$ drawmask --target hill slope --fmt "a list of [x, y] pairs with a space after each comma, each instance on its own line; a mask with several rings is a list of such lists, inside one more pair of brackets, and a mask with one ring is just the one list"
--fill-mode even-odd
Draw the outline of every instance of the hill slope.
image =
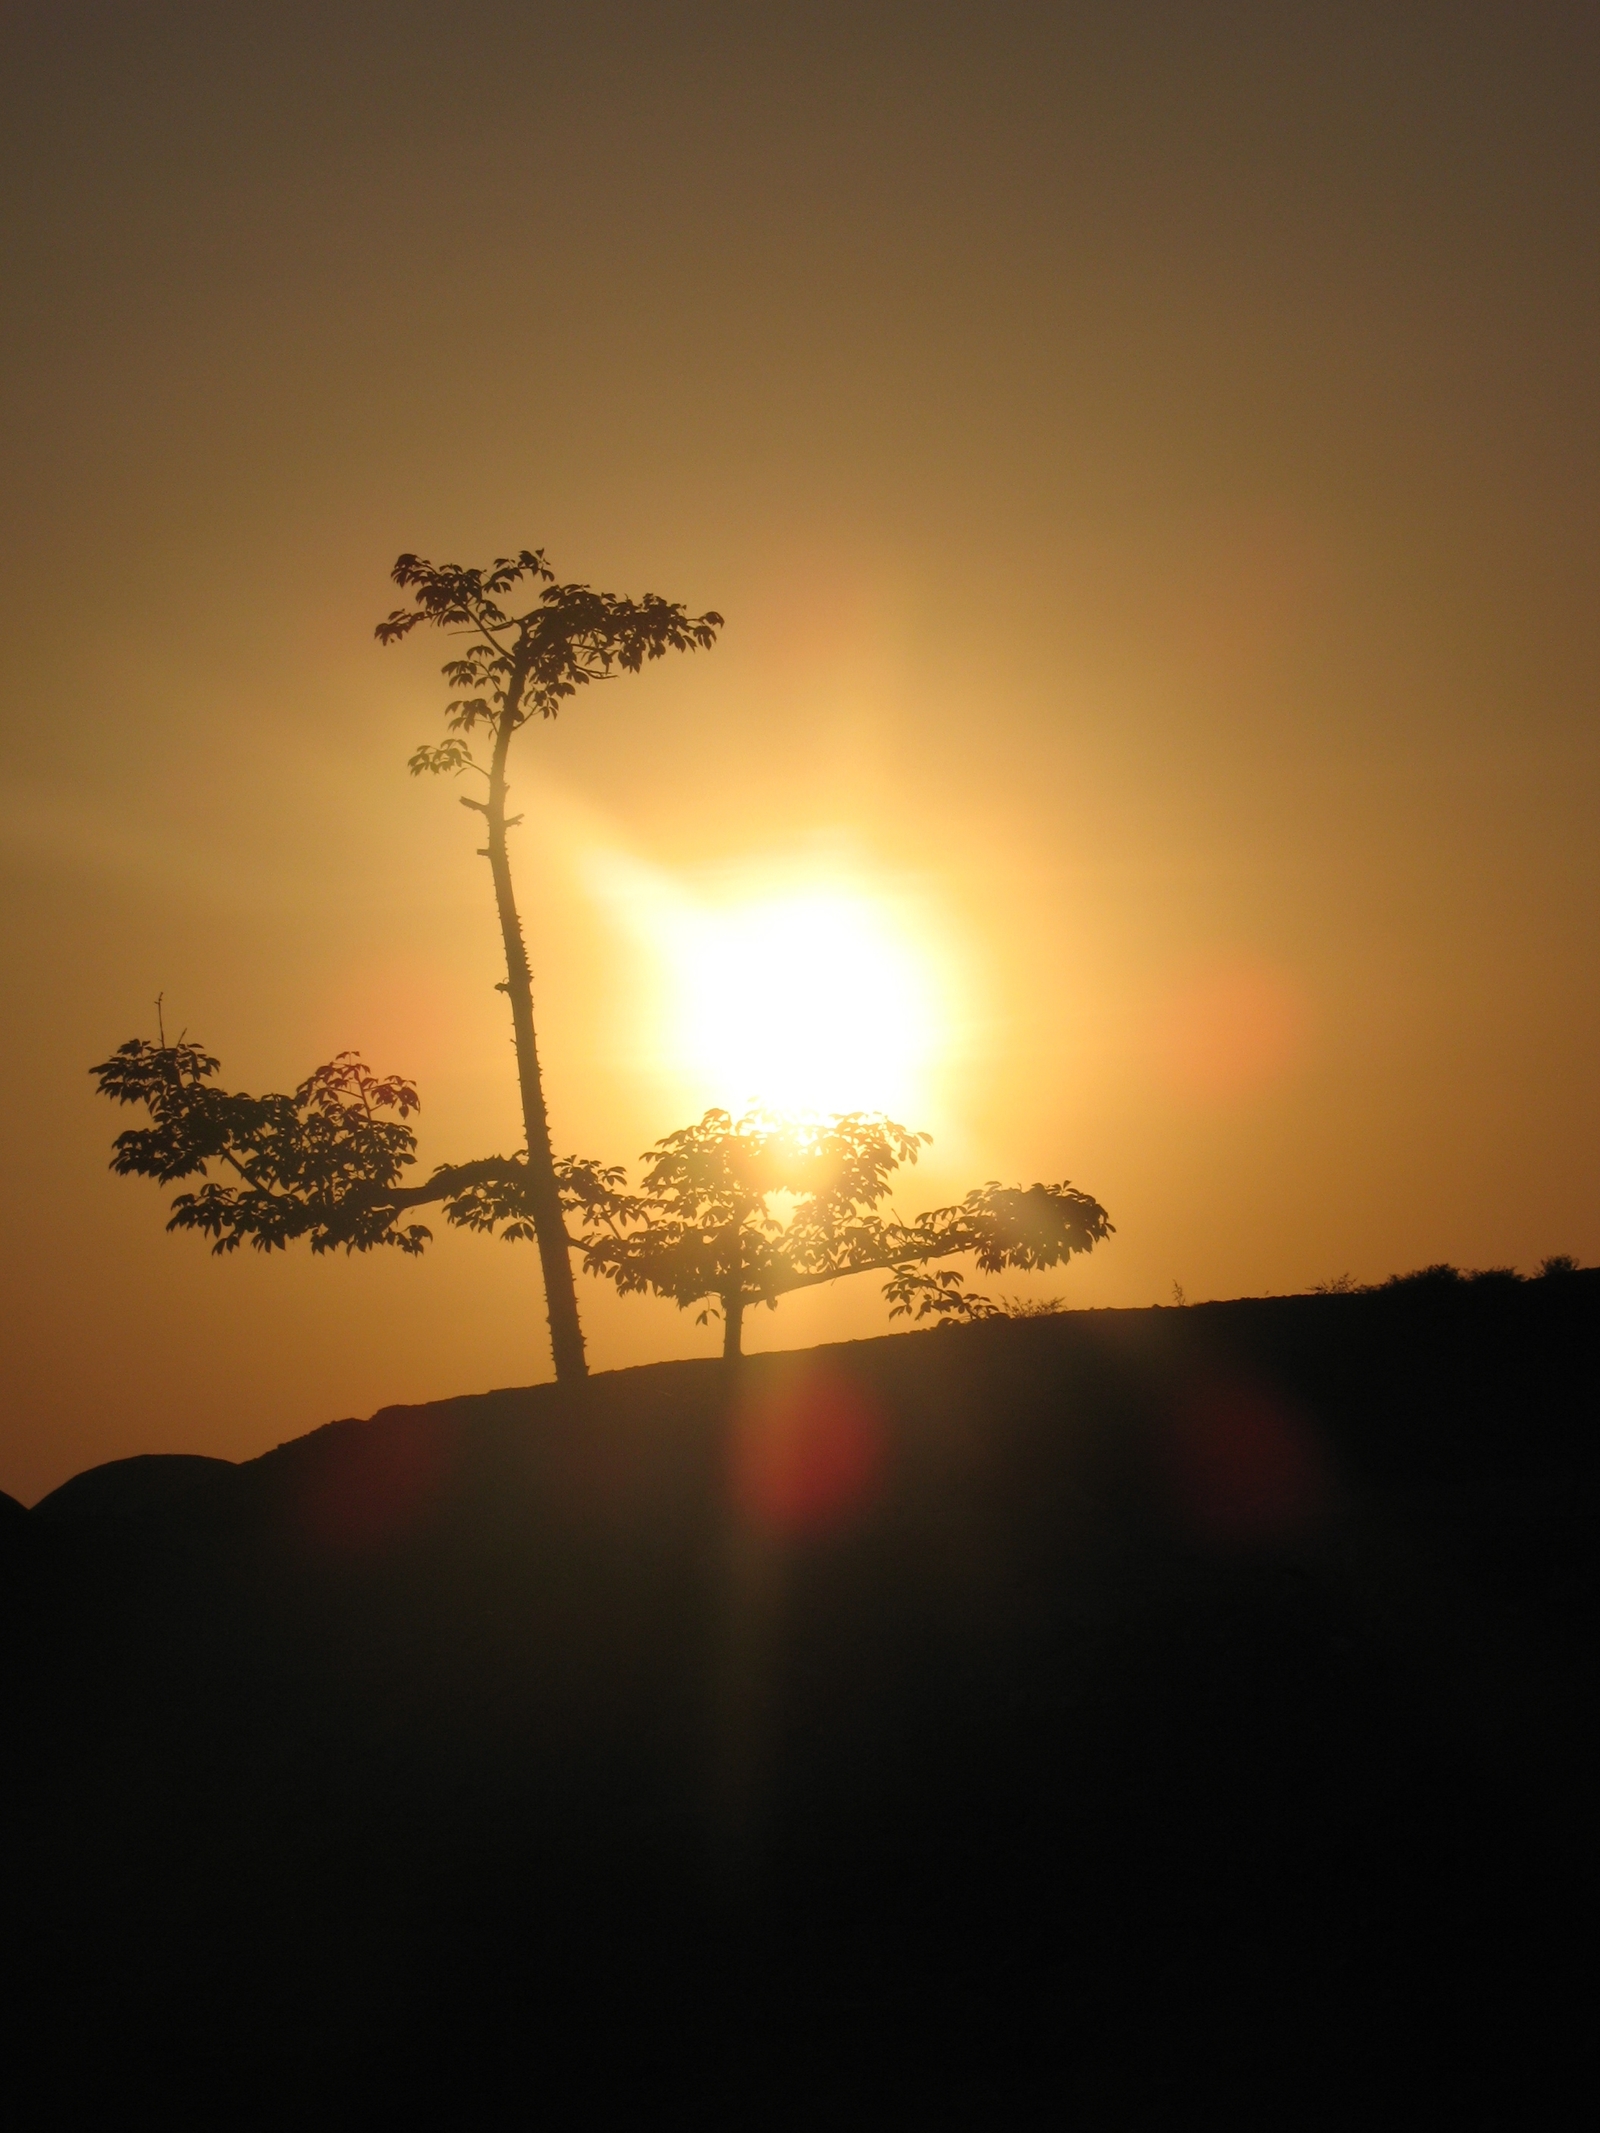
[[995, 1323], [745, 1362], [669, 1364], [597, 1378], [576, 1398], [542, 1386], [342, 1422], [113, 1521], [10, 1521], [3, 1531], [12, 1727], [5, 1760], [24, 2024], [64, 2093], [149, 2080], [235, 2120], [278, 2115], [312, 2093], [356, 2123], [486, 2115], [505, 2088], [566, 2122], [607, 2102], [689, 2109], [714, 2122], [890, 2123], [907, 2114], [1163, 2110], [1226, 2088], [1291, 2121], [1344, 2113], [1376, 2082], [1420, 2111], [1515, 2094], [1524, 2113], [1580, 2036], [1561, 1951], [1586, 1917], [1594, 1868], [1587, 1707], [1596, 1651], [1596, 1275]]
[[34, 1505], [34, 1515], [49, 1521], [137, 1517], [152, 1511], [199, 1481], [213, 1479], [218, 1472], [231, 1467], [232, 1462], [191, 1454], [144, 1454], [107, 1462], [73, 1476]]

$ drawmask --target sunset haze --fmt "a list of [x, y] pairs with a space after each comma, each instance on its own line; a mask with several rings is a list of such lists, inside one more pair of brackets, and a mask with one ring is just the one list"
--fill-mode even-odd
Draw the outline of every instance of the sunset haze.
[[[907, 1216], [984, 1181], [1070, 1180], [1105, 1204], [1116, 1234], [1065, 1269], [1000, 1285], [1081, 1308], [1277, 1293], [1447, 1261], [1470, 1267], [1600, 1259], [1600, 726], [1599, 15], [1580, 7], [400, 5], [5, 9], [3, 719], [7, 1177], [3, 1488], [27, 1502], [95, 1462], [151, 1450], [247, 1458], [333, 1417], [541, 1379], [551, 1368], [534, 1251], [445, 1229], [420, 1259], [209, 1253], [163, 1231], [167, 1194], [108, 1173], [114, 1113], [86, 1071], [128, 1037], [187, 1030], [234, 1088], [287, 1089], [344, 1048], [419, 1083], [422, 1166], [516, 1148], [522, 1136], [490, 881], [454, 784], [406, 775], [411, 750], [443, 732], [442, 639], [375, 644], [400, 551], [472, 563], [542, 545], [558, 575], [727, 617], [716, 648], [611, 680], [517, 740], [513, 846], [556, 1149], [621, 1163], [714, 1104], [886, 1109], [935, 1140], [896, 1193]], [[694, 1313], [579, 1282], [594, 1369], [714, 1351]], [[887, 1331], [870, 1274], [751, 1315], [751, 1350]]]

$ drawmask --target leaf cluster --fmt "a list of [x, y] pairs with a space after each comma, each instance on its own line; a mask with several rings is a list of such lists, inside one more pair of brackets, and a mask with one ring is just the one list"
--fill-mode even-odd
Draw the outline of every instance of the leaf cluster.
[[993, 1317], [1035, 1315], [1035, 1308], [967, 1290], [960, 1276], [947, 1268], [929, 1274], [926, 1262], [946, 1257], [970, 1255], [983, 1273], [1041, 1270], [1058, 1266], [1113, 1234], [1113, 1226], [1103, 1206], [1068, 1182], [1008, 1188], [992, 1180], [968, 1193], [960, 1203], [921, 1214], [913, 1227], [913, 1245], [884, 1287], [891, 1315], [953, 1323]]
[[[483, 724], [513, 731], [536, 716], [552, 718], [579, 689], [675, 652], [711, 648], [724, 619], [714, 611], [692, 616], [683, 605], [649, 593], [636, 600], [597, 591], [584, 583], [558, 583], [542, 550], [522, 550], [481, 570], [402, 554], [390, 574], [412, 603], [395, 609], [375, 629], [380, 643], [395, 644], [422, 626], [460, 633], [473, 641], [441, 668], [448, 685], [458, 692], [446, 707], [449, 733], [464, 737]], [[468, 742], [460, 738], [417, 749], [408, 766], [414, 775], [458, 772], [472, 763]]]
[[422, 1185], [404, 1186], [403, 1173], [415, 1164], [415, 1135], [407, 1120], [421, 1108], [415, 1086], [404, 1077], [376, 1075], [353, 1051], [340, 1054], [287, 1094], [248, 1095], [213, 1086], [220, 1062], [197, 1045], [132, 1039], [92, 1070], [101, 1092], [120, 1105], [142, 1104], [152, 1123], [116, 1136], [111, 1169], [169, 1184], [196, 1178], [205, 1181], [172, 1200], [168, 1230], [199, 1230], [218, 1254], [234, 1251], [245, 1241], [264, 1253], [304, 1238], [315, 1253], [394, 1247], [413, 1256], [430, 1240], [427, 1228], [398, 1221], [403, 1209], [427, 1200], [443, 1200], [449, 1220], [488, 1182], [501, 1179], [506, 1194], [516, 1193], [519, 1160], [498, 1158], [439, 1172]]

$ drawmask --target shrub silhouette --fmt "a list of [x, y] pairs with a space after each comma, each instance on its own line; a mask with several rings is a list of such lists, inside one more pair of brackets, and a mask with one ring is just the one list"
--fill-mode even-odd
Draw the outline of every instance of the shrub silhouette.
[[1393, 1274], [1380, 1284], [1360, 1284], [1348, 1272], [1328, 1281], [1314, 1284], [1311, 1293], [1321, 1295], [1370, 1294], [1378, 1290], [1417, 1289], [1444, 1291], [1465, 1285], [1514, 1286], [1530, 1278], [1556, 1279], [1580, 1271], [1579, 1262], [1569, 1254], [1558, 1254], [1542, 1260], [1536, 1277], [1524, 1277], [1513, 1265], [1476, 1269], [1462, 1269], [1443, 1261], [1402, 1273]]

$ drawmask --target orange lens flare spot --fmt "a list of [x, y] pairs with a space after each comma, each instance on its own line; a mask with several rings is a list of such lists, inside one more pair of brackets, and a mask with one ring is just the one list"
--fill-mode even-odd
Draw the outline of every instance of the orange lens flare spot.
[[303, 1481], [297, 1509], [302, 1530], [318, 1549], [335, 1554], [357, 1553], [397, 1538], [420, 1520], [436, 1497], [453, 1460], [454, 1443], [427, 1414], [378, 1416], [370, 1422], [333, 1423], [321, 1434], [326, 1439]]
[[1152, 1042], [1160, 1076], [1177, 1095], [1204, 1103], [1225, 1104], [1258, 1096], [1280, 1083], [1300, 1061], [1306, 1049], [1310, 1018], [1304, 993], [1290, 975], [1262, 963], [1241, 959], [1211, 964], [1193, 974], [1167, 998], [1156, 1018]]
[[1270, 1541], [1304, 1527], [1326, 1505], [1329, 1483], [1321, 1448], [1307, 1423], [1263, 1387], [1237, 1384], [1215, 1384], [1182, 1401], [1168, 1419], [1164, 1449], [1168, 1483], [1182, 1521], [1214, 1542]]
[[736, 1416], [732, 1442], [732, 1482], [735, 1501], [744, 1513], [760, 1524], [782, 1533], [811, 1534], [832, 1530], [847, 1522], [879, 1494], [885, 1460], [884, 1432], [877, 1410], [860, 1388], [840, 1372], [811, 1370], [749, 1395]]

